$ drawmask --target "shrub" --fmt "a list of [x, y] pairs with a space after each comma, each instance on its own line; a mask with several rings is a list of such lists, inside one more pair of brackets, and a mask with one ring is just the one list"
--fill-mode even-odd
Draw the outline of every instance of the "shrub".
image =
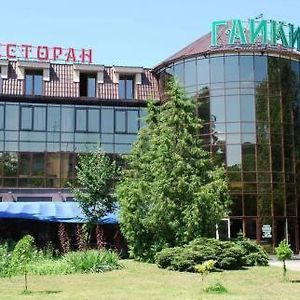
[[247, 266], [252, 266], [256, 265], [261, 266], [267, 266], [268, 264], [268, 255], [267, 253], [262, 246], [258, 245], [255, 241], [252, 241], [248, 239], [243, 239], [245, 240], [235, 242], [242, 247], [244, 251], [244, 264]]
[[201, 264], [196, 265], [195, 268], [196, 272], [200, 273], [201, 274], [202, 282], [202, 284], [204, 280], [204, 276], [208, 275], [215, 267], [215, 265], [216, 261], [212, 260], [208, 260]]
[[221, 294], [228, 293], [228, 290], [220, 283], [217, 283], [210, 285], [206, 288], [205, 287], [205, 292], [210, 293]]
[[36, 275], [62, 275], [74, 273], [74, 269], [72, 267], [67, 261], [60, 259], [56, 260], [52, 259], [48, 260], [44, 260], [30, 263], [29, 266], [30, 273]]
[[176, 256], [180, 254], [182, 250], [183, 249], [179, 247], [176, 247], [172, 248], [166, 248], [159, 252], [155, 255], [155, 262], [159, 267], [164, 268], [169, 268], [171, 265], [172, 261], [174, 258]]
[[223, 251], [222, 252], [217, 258], [217, 267], [219, 267], [222, 269], [229, 270], [241, 268], [243, 265], [243, 255], [244, 253], [242, 247], [234, 243], [230, 242], [224, 242], [225, 246]]
[[89, 250], [82, 252], [70, 252], [64, 256], [64, 260], [73, 268], [74, 272], [86, 273], [91, 272], [102, 272], [106, 271], [120, 268], [119, 259], [118, 255], [114, 251], [104, 250], [99, 251], [95, 250]]
[[216, 268], [229, 270], [241, 268], [242, 266], [261, 265], [268, 265], [268, 256], [261, 246], [258, 245], [254, 242], [248, 240], [235, 242], [229, 241], [220, 241], [215, 239], [203, 238], [197, 238], [184, 247], [166, 248], [156, 254], [155, 261], [159, 267], [182, 271], [194, 272], [196, 264], [201, 264], [206, 261], [211, 260], [216, 261]]

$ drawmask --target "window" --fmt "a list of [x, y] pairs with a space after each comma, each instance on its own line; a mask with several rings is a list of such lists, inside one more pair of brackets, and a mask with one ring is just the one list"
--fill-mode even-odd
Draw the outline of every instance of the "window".
[[138, 116], [138, 111], [136, 110], [122, 110], [119, 109], [115, 110], [115, 132], [118, 133], [135, 133], [139, 130], [138, 121], [139, 117]]
[[38, 96], [43, 94], [43, 72], [41, 71], [26, 71], [25, 78], [25, 94], [28, 95], [36, 95]]
[[77, 108], [76, 111], [76, 131], [83, 132], [99, 132], [100, 130], [100, 116], [99, 111], [100, 110], [96, 109]]
[[21, 117], [20, 124], [21, 130], [30, 130], [45, 131], [46, 127], [46, 107], [21, 106], [20, 109], [20, 113]]
[[114, 113], [113, 109], [107, 108], [103, 109], [102, 107], [101, 112], [101, 127], [102, 133], [113, 133], [114, 131], [114, 125], [113, 127], [114, 121]]
[[119, 98], [122, 99], [134, 99], [134, 77], [132, 76], [124, 75], [120, 75], [119, 80]]
[[47, 123], [48, 131], [60, 131], [61, 123], [60, 111], [60, 107], [58, 106], [48, 106], [47, 117]]
[[18, 130], [19, 126], [19, 109], [18, 105], [15, 105], [7, 104], [5, 108], [5, 129], [10, 130]]
[[95, 74], [81, 73], [80, 74], [80, 97], [96, 97], [96, 76]]
[[33, 108], [30, 106], [24, 106], [22, 107], [21, 108], [21, 130], [32, 130], [33, 128], [33, 112], [32, 114]]
[[4, 105], [0, 105], [0, 130], [3, 129], [4, 129]]
[[33, 196], [27, 197], [29, 196], [24, 196], [22, 197], [17, 197], [17, 201], [20, 202], [50, 202], [52, 201], [52, 197], [45, 197], [43, 196], [39, 197]]

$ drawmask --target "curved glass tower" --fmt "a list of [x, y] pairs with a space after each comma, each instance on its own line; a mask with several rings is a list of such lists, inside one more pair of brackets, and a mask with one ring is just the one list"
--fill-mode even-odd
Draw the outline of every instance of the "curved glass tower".
[[165, 81], [170, 76], [176, 76], [177, 80], [183, 85], [187, 93], [201, 103], [199, 115], [204, 121], [201, 136], [204, 146], [211, 154], [216, 161], [225, 164], [230, 184], [230, 191], [233, 201], [230, 219], [230, 233], [233, 238], [240, 230], [248, 237], [273, 246], [278, 244], [282, 239], [287, 238], [295, 250], [299, 251], [299, 193], [300, 179], [299, 175], [300, 161], [300, 80], [300, 55], [282, 54], [280, 49], [270, 51], [254, 50], [221, 50], [201, 52], [202, 45], [207, 36], [193, 43], [200, 44], [198, 53], [188, 54], [188, 47], [154, 69], [159, 82], [161, 97], [164, 98]]

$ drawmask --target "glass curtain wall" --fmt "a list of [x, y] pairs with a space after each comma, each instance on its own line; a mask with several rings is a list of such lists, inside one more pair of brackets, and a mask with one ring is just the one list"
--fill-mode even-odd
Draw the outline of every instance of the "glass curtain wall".
[[[234, 203], [231, 210], [232, 236], [242, 230], [249, 238], [255, 238], [263, 242], [277, 244], [283, 237], [288, 237], [293, 246], [299, 247], [299, 232], [295, 233], [296, 224], [299, 220], [299, 187], [300, 179], [299, 175], [300, 143], [300, 105], [299, 84], [300, 65], [299, 61], [266, 55], [259, 53], [250, 54], [205, 56], [194, 57], [171, 64], [159, 74], [160, 90], [163, 94], [166, 79], [170, 76], [175, 76], [184, 87], [188, 95], [197, 99], [200, 103], [199, 116], [203, 121], [202, 138], [204, 147], [209, 151], [216, 162], [225, 164], [230, 183], [230, 190]], [[271, 238], [266, 236], [263, 231], [263, 225], [271, 225]], [[279, 233], [283, 232], [285, 236]]]
[[139, 129], [143, 124], [142, 118], [145, 114], [145, 109], [140, 107], [92, 106], [41, 104], [18, 103], [0, 102], [0, 187], [35, 187], [39, 188], [48, 187], [68, 187], [68, 181], [75, 181], [75, 168], [78, 152], [86, 152], [95, 150], [100, 147], [104, 151], [115, 156], [125, 153], [128, 153]]

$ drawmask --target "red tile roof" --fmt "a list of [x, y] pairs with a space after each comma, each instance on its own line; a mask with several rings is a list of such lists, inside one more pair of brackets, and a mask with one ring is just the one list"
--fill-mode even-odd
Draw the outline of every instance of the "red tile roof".
[[[73, 81], [73, 65], [67, 64], [59, 64], [51, 63], [50, 68], [50, 81], [44, 81], [44, 95], [52, 97], [79, 97], [79, 83]], [[156, 79], [149, 69], [144, 68], [142, 75], [142, 83], [136, 85], [137, 100], [159, 99], [158, 84]], [[9, 95], [24, 95], [24, 84], [25, 80], [17, 79], [17, 61], [10, 61], [9, 66], [8, 79], [2, 79], [2, 92], [0, 89], [0, 94]], [[113, 67], [104, 67], [104, 83], [97, 83], [97, 92], [96, 96], [98, 99], [111, 100], [116, 100], [119, 98], [118, 91], [118, 83], [113, 83]]]

